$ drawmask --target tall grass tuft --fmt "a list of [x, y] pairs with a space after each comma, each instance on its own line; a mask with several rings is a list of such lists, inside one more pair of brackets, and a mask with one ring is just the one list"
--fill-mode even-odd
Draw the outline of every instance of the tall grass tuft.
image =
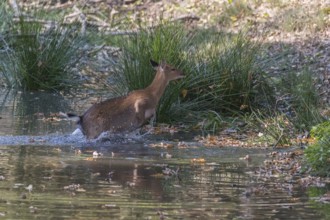
[[196, 33], [192, 35], [187, 33], [181, 25], [175, 24], [163, 24], [151, 29], [143, 29], [137, 34], [119, 40], [119, 46], [124, 49], [117, 69], [116, 87], [115, 91], [117, 95], [122, 95], [129, 91], [146, 87], [153, 80], [154, 72], [149, 63], [150, 58], [160, 61], [165, 60], [169, 63], [184, 71], [186, 77], [176, 84], [171, 84], [162, 98], [157, 112], [159, 121], [166, 121], [170, 119], [191, 120], [199, 120], [195, 113], [207, 114], [211, 112], [224, 113], [232, 115], [239, 114], [243, 111], [247, 111], [267, 104], [273, 92], [267, 81], [263, 76], [263, 72], [259, 71], [257, 67], [257, 61], [258, 47], [241, 34], [234, 36], [216, 33]]
[[48, 28], [44, 28], [40, 23], [27, 21], [21, 16], [18, 22], [13, 24], [10, 30], [3, 33], [0, 44], [5, 48], [0, 53], [0, 73], [4, 78], [8, 87], [22, 88], [28, 90], [58, 90], [63, 89], [72, 85], [73, 69], [76, 65], [81, 57], [81, 49], [85, 42], [83, 37], [76, 31], [72, 28], [66, 28], [54, 25]]
[[224, 113], [234, 114], [260, 107], [263, 105], [266, 107], [272, 99], [273, 91], [263, 74], [257, 67], [257, 56], [259, 48], [256, 44], [251, 42], [241, 34], [233, 36], [220, 34], [216, 34], [204, 42], [200, 44], [193, 55], [196, 67], [193, 72], [193, 76], [187, 84], [187, 91], [188, 89], [187, 99], [191, 102], [189, 108], [193, 110], [211, 110]]
[[[190, 39], [185, 32], [183, 26], [173, 23], [165, 23], [150, 29], [146, 28], [141, 28], [139, 32], [135, 35], [126, 36], [119, 40], [119, 45], [123, 50], [117, 67], [116, 82], [116, 87], [113, 91], [118, 95], [122, 95], [133, 90], [144, 88], [150, 84], [154, 77], [155, 72], [151, 66], [149, 60], [161, 61], [163, 60], [181, 70], [185, 71], [184, 58], [185, 60], [185, 52], [190, 44]], [[180, 91], [182, 87], [182, 82], [180, 83], [171, 83], [167, 88], [160, 102], [157, 112], [157, 121], [167, 121], [171, 118], [166, 113], [178, 102]]]
[[307, 164], [311, 166], [313, 172], [318, 175], [322, 176], [326, 176], [329, 177], [330, 175], [330, 140], [329, 136], [330, 126], [330, 122], [326, 121], [313, 127], [311, 131], [311, 136], [316, 139], [316, 142], [312, 144], [306, 149], [305, 148], [304, 154], [307, 160]]
[[318, 108], [320, 105], [319, 95], [315, 86], [315, 80], [311, 72], [306, 69], [301, 72], [302, 73], [297, 74], [293, 72], [288, 73], [287, 75], [283, 76], [282, 81], [280, 88], [283, 93], [288, 94], [288, 99], [286, 99], [285, 105], [286, 105], [291, 114], [289, 118], [298, 130], [304, 131], [308, 131], [315, 125], [320, 123], [324, 121], [324, 117], [320, 113]]

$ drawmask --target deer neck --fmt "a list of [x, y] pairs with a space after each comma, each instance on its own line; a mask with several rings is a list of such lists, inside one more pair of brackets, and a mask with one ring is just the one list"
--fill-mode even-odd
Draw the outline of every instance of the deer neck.
[[151, 93], [157, 104], [164, 92], [168, 84], [168, 80], [165, 78], [164, 74], [161, 74], [157, 72], [155, 77], [151, 84], [146, 88], [146, 89], [150, 95]]

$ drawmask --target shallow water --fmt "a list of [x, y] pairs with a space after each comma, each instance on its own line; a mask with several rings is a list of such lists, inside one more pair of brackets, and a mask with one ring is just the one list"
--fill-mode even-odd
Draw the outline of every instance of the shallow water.
[[[267, 150], [232, 148], [209, 148], [193, 141], [188, 133], [178, 133], [173, 136], [149, 136], [124, 142], [87, 142], [82, 136], [70, 134], [75, 128], [75, 124], [67, 121], [46, 120], [52, 113], [60, 111], [69, 111], [77, 109], [76, 102], [68, 101], [65, 97], [43, 94], [17, 95], [9, 94], [4, 102], [4, 93], [1, 93], [0, 133], [0, 217], [7, 219], [175, 219], [326, 219], [329, 215], [326, 206], [319, 206], [310, 201], [308, 189], [300, 186], [294, 178], [290, 181], [278, 178], [273, 181], [264, 181], [263, 177], [256, 175], [255, 171], [259, 169], [267, 155]], [[151, 147], [151, 143], [170, 143], [175, 146], [167, 149]], [[251, 157], [251, 161], [240, 160], [247, 154]]]
[[[248, 194], [248, 190], [261, 184], [256, 178], [247, 173], [264, 159], [264, 152], [249, 150], [243, 152], [239, 149], [211, 149], [200, 147], [189, 149], [180, 149], [166, 150], [173, 158], [161, 157], [165, 149], [154, 149], [140, 144], [134, 145], [129, 144], [103, 147], [85, 147], [79, 148], [43, 146], [0, 146], [1, 175], [4, 179], [0, 183], [0, 214], [12, 219], [32, 218], [49, 219], [114, 219], [118, 218], [127, 219], [158, 219], [162, 216], [172, 219], [230, 219], [234, 218], [251, 219], [302, 219], [323, 218], [309, 201], [306, 194], [301, 188], [295, 188], [290, 192], [280, 188], [275, 190], [273, 185], [268, 186], [270, 191], [266, 195]], [[245, 153], [249, 153], [255, 159], [250, 163], [237, 159]], [[205, 159], [205, 163], [192, 163], [191, 159], [197, 156]], [[164, 170], [172, 170], [169, 175], [163, 174]], [[101, 155], [93, 158], [95, 150]]]

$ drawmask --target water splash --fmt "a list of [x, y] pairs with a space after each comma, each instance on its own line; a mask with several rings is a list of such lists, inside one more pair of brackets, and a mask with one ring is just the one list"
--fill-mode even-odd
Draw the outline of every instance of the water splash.
[[135, 131], [135, 132], [120, 134], [112, 134], [108, 132], [104, 132], [96, 139], [92, 140], [88, 140], [78, 128], [71, 134], [55, 134], [36, 136], [26, 135], [16, 136], [10, 135], [4, 136], [0, 136], [0, 145], [5, 145], [9, 146], [16, 145], [29, 145], [33, 144], [33, 145], [62, 146], [67, 146], [65, 145], [74, 146], [81, 146], [93, 144], [98, 145], [110, 144], [127, 143], [136, 143], [141, 142], [145, 136], [145, 134], [140, 134]]

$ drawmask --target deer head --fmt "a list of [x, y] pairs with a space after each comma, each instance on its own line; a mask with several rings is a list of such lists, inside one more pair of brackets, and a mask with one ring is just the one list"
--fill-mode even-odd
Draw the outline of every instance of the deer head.
[[152, 66], [157, 72], [156, 74], [161, 74], [165, 78], [167, 82], [178, 79], [183, 78], [184, 76], [183, 72], [167, 64], [163, 61], [159, 64], [156, 62], [152, 60], [150, 60], [150, 62]]

